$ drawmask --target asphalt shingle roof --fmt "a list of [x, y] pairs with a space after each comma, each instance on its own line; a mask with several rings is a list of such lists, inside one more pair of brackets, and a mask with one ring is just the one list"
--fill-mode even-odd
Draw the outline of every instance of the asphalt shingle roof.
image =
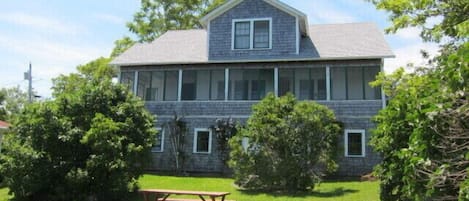
[[[303, 60], [323, 60], [346, 59], [381, 58], [393, 57], [394, 55], [384, 37], [375, 24], [371, 23], [351, 23], [347, 24], [335, 24], [313, 25], [309, 27], [309, 37], [302, 38], [300, 48], [300, 54], [290, 58], [282, 58], [280, 59]], [[130, 48], [111, 62], [112, 65], [126, 66], [139, 65], [189, 64], [202, 63], [209, 63], [207, 45], [207, 34], [206, 30], [195, 30], [168, 31], [150, 43], [143, 43], [137, 44]]]

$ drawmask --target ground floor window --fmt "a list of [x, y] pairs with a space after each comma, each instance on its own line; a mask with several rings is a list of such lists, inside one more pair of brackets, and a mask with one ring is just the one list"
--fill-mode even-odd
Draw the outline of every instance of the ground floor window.
[[154, 144], [152, 148], [152, 152], [163, 152], [164, 148], [164, 129], [160, 128], [156, 128], [156, 129], [158, 132], [158, 134], [156, 135]]
[[196, 153], [211, 153], [212, 135], [211, 131], [208, 129], [204, 129], [196, 128], [194, 132], [194, 143], [193, 152]]
[[345, 156], [348, 157], [364, 157], [365, 155], [365, 130], [345, 130], [344, 137], [345, 143], [344, 141], [345, 147]]

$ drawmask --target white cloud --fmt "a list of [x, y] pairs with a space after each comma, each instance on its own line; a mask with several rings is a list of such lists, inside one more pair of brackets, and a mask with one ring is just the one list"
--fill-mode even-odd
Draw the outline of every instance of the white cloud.
[[398, 37], [405, 40], [420, 40], [420, 34], [421, 30], [418, 28], [414, 27], [410, 27], [408, 28], [402, 29], [397, 32], [396, 33], [394, 36]]
[[38, 29], [44, 31], [61, 34], [69, 34], [73, 35], [82, 34], [85, 32], [85, 28], [80, 26], [75, 25], [52, 18], [48, 18], [43, 16], [33, 15], [25, 13], [19, 12], [15, 12], [11, 13], [0, 13], [0, 20], [5, 22], [17, 25], [25, 26], [31, 28]]
[[334, 1], [324, 0], [309, 1], [291, 0], [292, 1], [285, 2], [293, 7], [298, 9], [305, 13], [308, 17], [309, 23], [313, 24], [336, 23], [343, 23], [356, 22], [357, 20], [355, 17], [346, 12], [337, 9], [336, 5], [334, 5]]
[[120, 25], [125, 24], [126, 20], [125, 19], [118, 16], [107, 14], [97, 14], [96, 17], [99, 21], [100, 20], [111, 23], [118, 25]]
[[384, 68], [386, 73], [390, 73], [394, 71], [400, 67], [405, 67], [405, 69], [409, 71], [414, 69], [406, 68], [408, 64], [412, 63], [416, 66], [425, 65], [427, 60], [423, 58], [422, 59], [421, 50], [427, 51], [430, 55], [434, 56], [438, 53], [438, 49], [439, 49], [437, 45], [432, 43], [414, 43], [394, 50], [396, 57], [389, 59], [385, 59]]

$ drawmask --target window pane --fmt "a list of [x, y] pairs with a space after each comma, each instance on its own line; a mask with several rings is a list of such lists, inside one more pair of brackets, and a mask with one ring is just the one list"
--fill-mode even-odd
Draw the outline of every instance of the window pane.
[[366, 67], [364, 68], [364, 72], [365, 92], [365, 99], [368, 100], [376, 100], [381, 99], [381, 89], [380, 87], [376, 87], [372, 88], [369, 84], [371, 82], [375, 80], [377, 78], [376, 77], [380, 71], [380, 67], [376, 66], [378, 67]]
[[250, 47], [250, 22], [237, 22], [235, 23], [235, 27], [234, 42], [235, 40], [234, 48], [237, 49], [249, 49]]
[[347, 76], [348, 96], [347, 100], [363, 100], [363, 92], [364, 88], [363, 83], [363, 72], [361, 67], [349, 67], [351, 68], [347, 68]]
[[162, 130], [158, 130], [158, 133], [155, 138], [155, 142], [152, 148], [152, 152], [153, 151], [159, 152], [164, 150], [162, 150], [163, 144], [163, 135], [164, 135]]
[[363, 154], [362, 151], [362, 133], [348, 133], [348, 155], [355, 156], [359, 156]]
[[269, 28], [269, 21], [255, 21], [254, 24], [254, 48], [269, 48]]
[[334, 100], [345, 100], [346, 98], [346, 83], [345, 68], [340, 67], [334, 67], [336, 68], [331, 68], [331, 98]]
[[177, 71], [166, 71], [165, 74], [165, 85], [164, 100], [167, 101], [175, 101], [177, 100], [178, 92], [178, 86], [179, 72]]
[[121, 74], [121, 78], [120, 83], [126, 85], [129, 90], [133, 91], [134, 82], [135, 76], [135, 72], [122, 72]]
[[211, 73], [211, 100], [224, 100], [225, 98], [225, 71], [223, 70], [212, 70]]
[[310, 78], [311, 80], [310, 74], [310, 70], [305, 68], [300, 68], [302, 69], [294, 69], [295, 89], [295, 93], [294, 93], [297, 99], [302, 100], [307, 100], [312, 98], [312, 90], [311, 83]]
[[210, 136], [209, 131], [198, 131], [197, 134], [197, 142], [196, 152], [209, 152], [209, 140]]

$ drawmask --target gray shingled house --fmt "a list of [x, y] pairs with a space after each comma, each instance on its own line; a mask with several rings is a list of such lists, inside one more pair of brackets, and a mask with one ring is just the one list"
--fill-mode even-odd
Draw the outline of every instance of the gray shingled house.
[[383, 59], [394, 56], [382, 34], [373, 23], [362, 23], [310, 25], [305, 14], [277, 0], [230, 0], [201, 19], [204, 29], [194, 30], [169, 31], [150, 43], [136, 44], [111, 62], [120, 68], [120, 82], [128, 84], [135, 94], [145, 100], [147, 108], [159, 118], [155, 126], [162, 130], [153, 149], [153, 170], [170, 170], [174, 168], [169, 138], [161, 125], [170, 120], [176, 112], [188, 122], [188, 136], [186, 140], [186, 170], [197, 172], [220, 172], [224, 167], [219, 157], [214, 134], [208, 128], [215, 124], [215, 119], [231, 117], [243, 122], [251, 115], [251, 107], [270, 92], [280, 96], [292, 91], [299, 100], [314, 100], [333, 109], [338, 119], [344, 123], [345, 130], [340, 140], [339, 175], [359, 175], [371, 171], [373, 166], [380, 161], [380, 157], [367, 145], [371, 129], [375, 126], [371, 119], [385, 104], [385, 97], [380, 88], [373, 88], [368, 85], [383, 68]]

